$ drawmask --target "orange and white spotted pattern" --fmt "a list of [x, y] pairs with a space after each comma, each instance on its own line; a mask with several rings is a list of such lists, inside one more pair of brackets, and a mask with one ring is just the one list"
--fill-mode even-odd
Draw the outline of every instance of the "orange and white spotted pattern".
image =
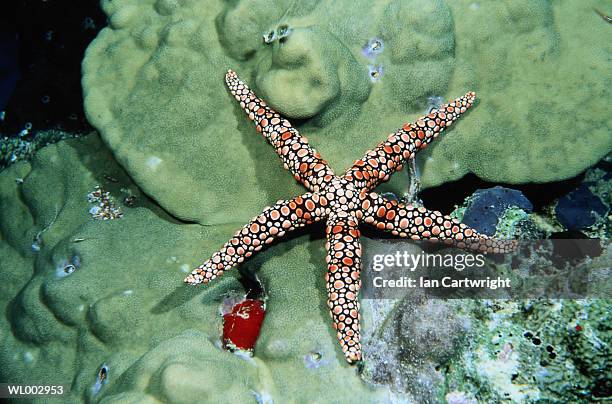
[[360, 234], [357, 219], [344, 212], [339, 212], [330, 215], [327, 221], [326, 231], [327, 241], [326, 246], [327, 254], [326, 258], [328, 269], [326, 276], [326, 282], [328, 294], [328, 305], [341, 347], [347, 360], [352, 363], [361, 360], [361, 351], [359, 321], [360, 317], [357, 297], [361, 284], [360, 280], [361, 254]]
[[296, 129], [292, 127], [290, 123], [256, 96], [243, 82], [239, 80], [235, 72], [230, 70], [226, 75], [226, 83], [231, 93], [240, 104], [241, 108], [248, 114], [250, 120], [255, 122], [257, 131], [262, 133], [267, 140], [274, 148], [283, 161], [285, 169], [289, 170], [294, 176], [294, 178], [311, 191], [316, 192], [335, 178], [334, 173], [328, 165], [314, 149], [310, 147], [306, 138], [302, 137]]
[[362, 203], [363, 222], [374, 226], [380, 230], [388, 231], [395, 236], [417, 240], [425, 239], [432, 240], [441, 240], [458, 247], [486, 253], [505, 253], [514, 250], [518, 244], [513, 240], [497, 240], [480, 233], [455, 219], [436, 211], [430, 211], [423, 207], [416, 207], [410, 204], [401, 204], [394, 200], [389, 200], [373, 192], [364, 191], [360, 196]]
[[282, 237], [288, 232], [320, 220], [326, 216], [326, 207], [328, 203], [325, 198], [318, 195], [308, 193], [288, 201], [279, 200], [274, 206], [264, 208], [263, 212], [238, 231], [234, 235], [228, 242], [207, 261], [195, 269], [185, 280], [188, 284], [195, 285], [203, 282], [206, 283], [223, 274], [224, 271], [240, 263], [262, 249], [264, 245], [272, 243], [277, 238]]
[[412, 157], [419, 150], [424, 148], [434, 139], [472, 106], [476, 96], [474, 92], [470, 92], [465, 95], [442, 107], [438, 110], [433, 110], [426, 116], [419, 119], [416, 123], [406, 124], [388, 137], [386, 141], [379, 144], [375, 149], [368, 151], [362, 159], [355, 161], [354, 165], [345, 173], [344, 178], [353, 182], [357, 189], [374, 189], [378, 184], [388, 181], [392, 174], [402, 169], [403, 163]]
[[260, 250], [267, 244], [293, 230], [322, 220], [326, 222], [328, 272], [326, 276], [328, 304], [339, 341], [346, 359], [350, 364], [361, 360], [361, 354], [358, 293], [360, 288], [361, 252], [359, 225], [365, 223], [404, 238], [443, 240], [458, 246], [486, 252], [504, 252], [514, 249], [516, 245], [513, 241], [492, 239], [441, 213], [388, 200], [370, 191], [401, 168], [406, 160], [428, 144], [455, 121], [473, 105], [475, 94], [470, 92], [411, 124], [406, 124], [358, 161], [341, 177], [336, 176], [327, 164], [290, 123], [262, 101], [230, 70], [226, 75], [227, 86], [248, 116], [280, 156], [286, 168], [311, 192], [287, 201], [280, 201], [253, 219], [207, 261], [194, 270], [184, 281], [191, 284], [207, 283]]

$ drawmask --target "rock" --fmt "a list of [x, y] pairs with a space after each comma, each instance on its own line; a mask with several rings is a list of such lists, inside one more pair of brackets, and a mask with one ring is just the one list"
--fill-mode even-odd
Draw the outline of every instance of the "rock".
[[589, 188], [590, 183], [582, 183], [578, 188], [559, 199], [555, 209], [556, 216], [560, 223], [569, 230], [579, 230], [587, 228], [593, 225], [598, 221], [605, 217], [609, 209], [603, 203], [600, 198], [592, 193]]
[[444, 395], [444, 374], [441, 370], [454, 358], [460, 357], [465, 346], [465, 342], [471, 328], [471, 319], [464, 310], [470, 306], [461, 300], [450, 300], [406, 298], [396, 302], [393, 311], [389, 312], [379, 328], [367, 338], [365, 344], [366, 360], [364, 366], [363, 376], [366, 381], [376, 384], [390, 385], [392, 389], [406, 394], [419, 402], [430, 403], [439, 402], [438, 398]]
[[[489, 235], [494, 235], [500, 221], [504, 216], [510, 207], [518, 208], [523, 212], [520, 214], [515, 214], [506, 217], [508, 220], [519, 221], [526, 218], [526, 212], [531, 212], [533, 207], [530, 201], [519, 191], [499, 186], [491, 188], [478, 190], [470, 197], [463, 215], [462, 221], [482, 233]], [[510, 225], [504, 222], [506, 233], [508, 233], [506, 228]]]

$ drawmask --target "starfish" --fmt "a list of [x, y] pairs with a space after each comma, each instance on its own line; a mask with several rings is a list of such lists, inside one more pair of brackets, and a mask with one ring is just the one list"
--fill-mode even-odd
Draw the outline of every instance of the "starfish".
[[328, 297], [327, 302], [340, 345], [347, 361], [351, 364], [361, 360], [361, 353], [358, 292], [360, 288], [361, 250], [359, 225], [364, 222], [403, 238], [441, 240], [478, 251], [496, 253], [513, 249], [503, 240], [494, 240], [439, 212], [387, 199], [372, 191], [377, 185], [388, 180], [393, 173], [402, 169], [404, 162], [413, 157], [417, 151], [424, 148], [471, 107], [475, 99], [475, 92], [470, 92], [410, 124], [406, 124], [373, 149], [369, 151], [341, 176], [336, 176], [330, 167], [289, 122], [260, 99], [238, 77], [235, 72], [228, 70], [225, 79], [229, 90], [260, 132], [276, 150], [285, 166], [310, 192], [289, 200], [280, 200], [271, 207], [267, 207], [234, 235], [224, 246], [186, 278], [185, 282], [192, 285], [209, 282], [259, 251], [267, 244], [293, 230], [324, 220], [326, 224], [327, 273], [326, 278]]

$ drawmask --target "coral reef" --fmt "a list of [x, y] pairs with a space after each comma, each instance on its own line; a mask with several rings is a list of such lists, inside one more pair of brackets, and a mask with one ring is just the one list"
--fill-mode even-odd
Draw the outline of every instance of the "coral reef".
[[452, 390], [467, 392], [485, 402], [499, 402], [505, 400], [512, 402], [559, 402], [586, 403], [609, 398], [611, 390], [609, 353], [612, 334], [609, 324], [610, 302], [603, 299], [579, 300], [553, 300], [541, 299], [518, 301], [484, 301], [481, 306], [478, 324], [470, 338], [470, 349], [449, 367], [447, 387]]
[[[594, 164], [612, 150], [612, 139], [609, 135], [609, 121], [595, 117], [602, 112], [602, 100], [610, 97], [610, 85], [599, 72], [590, 77], [584, 71], [596, 72], [603, 66], [601, 57], [610, 52], [610, 46], [597, 39], [606, 26], [593, 11], [591, 3], [577, 0], [560, 3], [524, 1], [478, 2], [462, 0], [447, 3], [455, 15], [456, 60], [461, 64], [454, 72], [455, 77], [449, 89], [472, 82], [477, 84], [475, 89], [489, 105], [474, 112], [475, 120], [461, 128], [469, 132], [469, 139], [449, 137], [432, 151], [431, 158], [425, 164], [425, 182], [439, 184], [450, 177], [458, 178], [466, 172], [472, 172], [485, 180], [508, 183], [543, 182], [570, 178]], [[506, 107], [508, 100], [522, 100]], [[576, 21], [586, 22], [579, 26]]]
[[[272, 149], [256, 135], [223, 86], [221, 77], [232, 66], [275, 108], [290, 119], [339, 173], [384, 134], [436, 107], [449, 96], [476, 90], [482, 103], [418, 161], [421, 184], [427, 188], [473, 173], [485, 180], [507, 183], [544, 182], [573, 177], [610, 152], [609, 120], [609, 26], [592, 8], [592, 0], [542, 1], [407, 0], [402, 2], [257, 0], [101, 0], [108, 23], [88, 49], [83, 65], [84, 112], [100, 133], [69, 140], [72, 134], [39, 130], [48, 127], [89, 128], [74, 97], [78, 65], [48, 67], [50, 61], [71, 59], [104, 21], [104, 15], [90, 13], [92, 0], [71, 8], [56, 24], [70, 20], [61, 31], [37, 24], [39, 13], [26, 24], [46, 46], [15, 96], [19, 103], [0, 114], [0, 128], [23, 136], [0, 141], [0, 381], [72, 384], [66, 402], [270, 402], [287, 400], [333, 402], [411, 402], [586, 402], [610, 400], [610, 299], [556, 300], [547, 299], [503, 300], [363, 300], [363, 376], [345, 362], [329, 323], [324, 276], [325, 240], [299, 233], [286, 242], [272, 246], [204, 289], [187, 288], [180, 280], [264, 206], [302, 191], [283, 171]], [[580, 208], [580, 215], [561, 222], [594, 238], [610, 236], [610, 173], [596, 169], [588, 171], [578, 193], [564, 197], [556, 207], [559, 212]], [[229, 344], [249, 349], [256, 340], [252, 358], [224, 350], [223, 307], [230, 296], [244, 296], [244, 279], [256, 274], [265, 286], [265, 322], [250, 326], [248, 341], [237, 343], [227, 330]], [[566, 230], [547, 213], [529, 214], [528, 204], [514, 193], [516, 203], [501, 203], [491, 217], [476, 212], [490, 234], [525, 237]], [[598, 296], [610, 296], [610, 247], [604, 241], [593, 254], [580, 254], [581, 267], [593, 266], [587, 290]], [[376, 191], [404, 195], [409, 183], [399, 175]], [[510, 274], [508, 264], [488, 269]], [[467, 206], [458, 209], [457, 218], [471, 214]], [[67, 39], [64, 28], [81, 34]], [[589, 203], [577, 207], [575, 195]]]
[[[202, 226], [177, 222], [142, 194], [113, 159], [96, 134], [47, 146], [36, 154], [31, 162], [19, 161], [0, 173], [0, 273], [4, 274], [0, 289], [0, 352], [0, 379], [21, 382], [36, 380], [52, 383], [71, 383], [71, 392], [66, 402], [105, 400], [109, 402], [141, 401], [191, 402], [203, 399], [216, 402], [240, 402], [291, 397], [317, 397], [324, 401], [356, 395], [375, 402], [384, 400], [386, 392], [366, 387], [342, 358], [328, 324], [329, 318], [324, 302], [325, 288], [320, 263], [324, 258], [323, 241], [308, 242], [306, 236], [268, 249], [242, 270], [259, 272], [270, 292], [266, 316], [253, 359], [241, 358], [221, 348], [222, 317], [218, 314], [224, 294], [243, 290], [238, 280], [229, 274], [205, 289], [187, 289], [181, 281], [188, 269], [194, 266], [197, 251], [212, 251], [235, 230], [233, 225]], [[122, 220], [101, 221], [92, 219], [87, 194], [99, 183], [113, 195], [137, 195], [135, 206], [125, 207]], [[314, 356], [317, 366], [310, 366], [306, 359]]]
[[122, 209], [116, 205], [114, 200], [108, 191], [106, 191], [98, 185], [94, 190], [87, 195], [88, 202], [96, 204], [89, 211], [93, 218], [99, 220], [111, 220], [121, 218], [123, 215]]
[[[610, 363], [602, 359], [608, 354], [612, 335], [609, 320], [610, 300], [601, 298], [554, 300], [541, 297], [541, 293], [530, 293], [528, 298], [515, 300], [473, 299], [441, 300], [431, 296], [426, 300], [417, 289], [405, 292], [402, 299], [377, 299], [362, 298], [362, 309], [367, 330], [364, 334], [364, 350], [367, 354], [362, 377], [372, 384], [386, 384], [419, 402], [447, 402], [464, 403], [489, 402], [569, 402], [586, 403], [595, 398], [603, 399], [610, 396]], [[610, 297], [610, 243], [603, 255], [587, 260], [593, 285], [589, 288], [591, 296]], [[419, 255], [419, 247], [400, 241], [390, 242], [367, 240], [365, 262], [371, 262], [367, 254], [387, 254], [405, 250]], [[503, 274], [517, 280], [527, 280], [524, 275], [517, 277], [524, 269], [518, 268], [513, 264], [499, 264], [494, 268], [495, 274]], [[540, 260], [548, 255], [540, 253]]]
[[[176, 217], [205, 224], [227, 223], [224, 211], [232, 210], [232, 220], [244, 221], [265, 204], [299, 191], [294, 183], [280, 174], [281, 168], [271, 157], [273, 152], [252, 136], [219, 81], [228, 68], [235, 68], [285, 117], [298, 119], [298, 127], [338, 171], [351, 165], [354, 155], [372, 144], [372, 133], [389, 133], [403, 122], [412, 120], [437, 98], [474, 89], [484, 102], [475, 109], [469, 123], [459, 123], [453, 135], [445, 138], [421, 161], [422, 185], [426, 187], [453, 180], [471, 171], [486, 180], [514, 183], [570, 178], [594, 163], [612, 149], [604, 100], [611, 96], [604, 69], [611, 46], [605, 39], [609, 28], [584, 1], [534, 2], [526, 0], [493, 2], [412, 0], [401, 2], [297, 2], [286, 0], [273, 3], [263, 0], [223, 2], [173, 1], [103, 0], [110, 27], [103, 29], [88, 49], [83, 65], [83, 83], [87, 116], [121, 164], [145, 192]], [[385, 188], [402, 196], [407, 184], [399, 177]], [[593, 23], [575, 24], [576, 19]]]
[[[364, 300], [364, 317], [381, 316], [365, 339], [364, 347], [369, 353], [369, 359], [365, 364], [362, 377], [372, 384], [386, 384], [403, 393], [402, 397], [425, 403], [447, 402], [452, 403], [501, 402], [559, 402], [586, 403], [599, 399], [609, 399], [612, 385], [609, 357], [612, 331], [609, 325], [610, 301], [603, 299], [570, 300], [528, 299], [519, 301], [503, 300], [421, 300], [415, 296], [400, 300], [390, 300], [383, 306], [380, 301]], [[445, 320], [432, 322], [431, 318], [442, 318]]]
[[[180, 281], [194, 264], [197, 251], [212, 251], [234, 231], [234, 225], [202, 226], [176, 221], [140, 192], [114, 160], [95, 133], [84, 138], [67, 140], [43, 148], [29, 161], [18, 161], [0, 173], [0, 271], [4, 277], [0, 289], [0, 357], [0, 379], [15, 382], [42, 380], [57, 384], [72, 380], [69, 402], [104, 402], [147, 401], [188, 402], [195, 400], [267, 402], [284, 397], [316, 397], [323, 401], [357, 397], [371, 402], [406, 401], [419, 397], [430, 402], [467, 402], [512, 399], [520, 401], [559, 400], [569, 396], [576, 403], [609, 396], [609, 301], [601, 300], [449, 301], [408, 299], [401, 301], [364, 300], [364, 384], [338, 352], [324, 301], [325, 285], [320, 264], [324, 256], [323, 240], [309, 240], [305, 235], [267, 249], [240, 269], [244, 274], [259, 273], [267, 291], [266, 316], [252, 359], [238, 356], [222, 349], [222, 317], [218, 314], [225, 297], [242, 292], [242, 286], [231, 273], [202, 290], [186, 290]], [[87, 195], [98, 183], [110, 192], [124, 211], [122, 220], [104, 221], [92, 219]], [[597, 283], [604, 293], [607, 286]]]

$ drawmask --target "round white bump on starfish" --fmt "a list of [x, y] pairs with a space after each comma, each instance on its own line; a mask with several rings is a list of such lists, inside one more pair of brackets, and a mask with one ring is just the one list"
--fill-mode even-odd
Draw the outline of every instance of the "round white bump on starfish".
[[460, 247], [486, 252], [502, 252], [514, 249], [515, 243], [511, 241], [494, 240], [441, 213], [398, 203], [371, 192], [377, 185], [388, 180], [393, 173], [402, 169], [404, 161], [426, 146], [473, 105], [475, 93], [471, 92], [429, 113], [412, 124], [406, 124], [358, 161], [341, 177], [335, 175], [330, 167], [289, 122], [260, 99], [230, 70], [226, 75], [227, 86], [242, 108], [279, 155], [285, 166], [310, 192], [289, 200], [281, 200], [254, 218], [207, 261], [194, 270], [184, 281], [191, 284], [207, 283], [260, 250], [267, 244], [293, 230], [321, 220], [326, 220], [327, 275], [328, 305], [342, 350], [349, 364], [361, 360], [361, 354], [358, 293], [360, 288], [361, 250], [359, 224], [366, 223], [400, 237], [449, 241]]

